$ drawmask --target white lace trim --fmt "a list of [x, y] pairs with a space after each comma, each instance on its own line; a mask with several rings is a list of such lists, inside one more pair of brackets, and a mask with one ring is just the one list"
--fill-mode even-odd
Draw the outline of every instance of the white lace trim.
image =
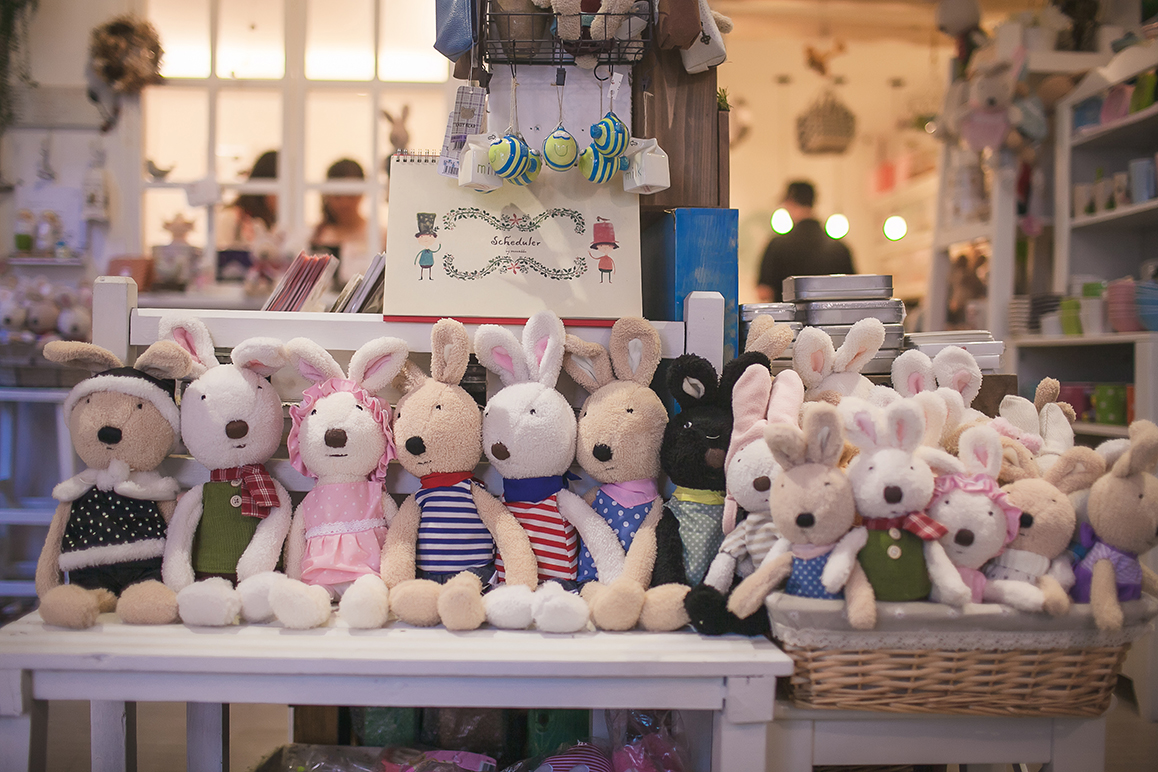
[[362, 532], [378, 528], [387, 528], [385, 518], [368, 518], [359, 520], [329, 523], [313, 527], [307, 530], [305, 534], [306, 539], [318, 537]]
[[1016, 580], [1033, 583], [1050, 569], [1050, 559], [1046, 556], [1024, 550], [1008, 549], [993, 559], [984, 571], [985, 575], [991, 579], [1003, 579]]

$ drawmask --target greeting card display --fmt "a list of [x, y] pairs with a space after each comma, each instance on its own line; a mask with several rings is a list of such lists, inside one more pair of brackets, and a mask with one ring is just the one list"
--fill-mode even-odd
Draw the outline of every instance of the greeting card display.
[[465, 322], [474, 319], [524, 319], [546, 308], [566, 319], [609, 320], [642, 313], [638, 196], [624, 192], [619, 185], [597, 185], [574, 174], [542, 175], [533, 186], [506, 185], [489, 193], [478, 193], [438, 174], [436, 157], [400, 153], [391, 158], [390, 203], [387, 237], [384, 315], [391, 320], [452, 316]]

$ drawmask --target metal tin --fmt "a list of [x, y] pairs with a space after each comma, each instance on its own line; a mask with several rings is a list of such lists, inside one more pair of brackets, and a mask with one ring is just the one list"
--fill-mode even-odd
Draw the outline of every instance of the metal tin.
[[905, 312], [903, 301], [897, 299], [884, 300], [829, 301], [813, 302], [799, 304], [799, 309], [803, 312], [806, 322], [810, 325], [850, 325], [864, 318], [875, 318], [887, 324], [896, 324], [904, 322]]
[[854, 274], [849, 275], [838, 274], [834, 275], [804, 276], [787, 277], [783, 282], [783, 300], [807, 301], [816, 300], [867, 299], [888, 299], [892, 297], [893, 286], [891, 275]]
[[867, 362], [860, 372], [864, 375], [878, 375], [891, 374], [892, 364], [898, 353], [894, 350], [882, 350], [877, 356]]
[[995, 373], [1000, 372], [1000, 355], [980, 355], [975, 357], [978, 365], [984, 374], [986, 372]]
[[[902, 349], [904, 338], [904, 328], [902, 324], [885, 324], [885, 337], [881, 349]], [[821, 325], [820, 329], [830, 336], [835, 347], [839, 347], [844, 341], [852, 325]]]
[[796, 320], [796, 305], [792, 303], [752, 303], [741, 305], [740, 309], [742, 321], [750, 322], [758, 315], [770, 315], [774, 320], [787, 322]]
[[976, 357], [987, 356], [1000, 356], [1004, 351], [1004, 341], [982, 341], [980, 342], [928, 343], [918, 343], [915, 348], [928, 356], [933, 357], [944, 349], [953, 346], [961, 348]]
[[915, 332], [908, 333], [907, 337], [909, 345], [913, 346], [926, 343], [937, 344], [958, 345], [963, 342], [980, 342], [993, 341], [993, 336], [989, 330], [952, 330], [950, 331]]

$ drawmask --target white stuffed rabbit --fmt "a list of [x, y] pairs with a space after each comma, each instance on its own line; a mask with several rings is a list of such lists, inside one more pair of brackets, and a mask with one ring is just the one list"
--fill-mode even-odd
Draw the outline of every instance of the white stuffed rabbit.
[[398, 507], [384, 486], [388, 463], [394, 456], [390, 405], [374, 395], [392, 382], [407, 360], [407, 345], [397, 338], [383, 337], [366, 342], [351, 357], [348, 378], [327, 350], [309, 338], [295, 338], [285, 345], [292, 366], [313, 385], [305, 390], [301, 402], [290, 409], [292, 423], [287, 442], [291, 462], [298, 471], [317, 480], [296, 510], [286, 549], [286, 580], [270, 588], [269, 603], [276, 619], [288, 628], [305, 629], [319, 626], [329, 621], [332, 601], [340, 599], [339, 614], [353, 628], [375, 628], [384, 625], [388, 614], [388, 592], [380, 577], [381, 547]]
[[804, 327], [798, 335], [793, 349], [793, 368], [800, 376], [807, 388], [806, 397], [811, 400], [824, 398], [835, 402], [830, 392], [841, 397], [853, 396], [868, 400], [877, 388], [860, 371], [879, 351], [884, 341], [885, 331], [882, 321], [873, 318], [860, 319], [853, 325], [839, 349], [835, 348], [829, 335], [817, 327]]
[[[496, 588], [484, 597], [488, 622], [501, 628], [525, 628], [533, 621], [538, 629], [553, 632], [573, 632], [587, 627], [589, 606], [576, 592], [580, 541], [593, 556], [601, 581], [612, 582], [622, 571], [625, 554], [614, 531], [586, 502], [566, 488], [566, 477], [575, 454], [576, 416], [572, 406], [554, 387], [562, 367], [566, 334], [562, 321], [551, 311], [541, 311], [527, 321], [521, 343], [505, 327], [481, 325], [475, 336], [475, 352], [482, 364], [500, 377], [504, 387], [488, 399], [482, 422], [483, 449], [491, 464], [504, 478], [503, 502], [525, 529], [538, 562], [539, 589], [532, 595], [530, 587], [515, 585]], [[499, 582], [505, 578], [502, 559], [496, 561]]]
[[850, 440], [861, 450], [847, 470], [856, 499], [857, 508], [868, 530], [868, 541], [859, 558], [879, 601], [908, 601], [925, 599], [934, 585], [938, 586], [944, 601], [959, 606], [969, 601], [969, 593], [937, 541], [947, 530], [924, 513], [934, 493], [935, 467], [941, 473], [958, 473], [964, 470], [959, 460], [937, 448], [921, 445], [925, 430], [924, 417], [920, 407], [908, 400], [897, 401], [882, 410], [862, 400], [848, 399], [841, 402], [840, 408]]
[[1000, 433], [1021, 443], [1033, 454], [1036, 467], [1044, 474], [1069, 450], [1074, 447], [1074, 432], [1072, 425], [1076, 417], [1073, 407], [1066, 403], [1057, 401], [1060, 391], [1060, 383], [1052, 378], [1045, 378], [1036, 386], [1034, 402], [1016, 395], [1005, 395], [999, 407], [999, 418], [994, 421], [994, 426]]
[[270, 338], [252, 338], [238, 344], [231, 353], [231, 364], [219, 365], [208, 328], [197, 318], [172, 315], [161, 318], [158, 337], [176, 342], [192, 356], [194, 381], [184, 390], [181, 403], [183, 443], [194, 458], [210, 470], [210, 482], [194, 487], [179, 500], [166, 540], [163, 574], [165, 583], [177, 593], [180, 617], [186, 624], [213, 626], [232, 625], [239, 614], [248, 622], [262, 621], [270, 616], [265, 596], [291, 523], [292, 505], [287, 491], [263, 467], [280, 446], [284, 422], [280, 397], [267, 378], [288, 362], [281, 341]]
[[932, 358], [918, 350], [905, 351], [894, 360], [891, 370], [892, 387], [902, 398], [912, 398], [928, 394], [934, 395], [944, 401], [947, 414], [942, 431], [943, 438], [960, 432], [961, 426], [990, 421], [988, 417], [970, 406], [980, 392], [983, 376], [974, 356], [963, 348], [950, 346], [942, 349]]

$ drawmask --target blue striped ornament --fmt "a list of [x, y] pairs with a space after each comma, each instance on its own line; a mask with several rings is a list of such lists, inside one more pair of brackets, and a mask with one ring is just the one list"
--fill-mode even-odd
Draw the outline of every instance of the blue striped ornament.
[[590, 134], [592, 141], [592, 147], [601, 154], [610, 158], [615, 158], [621, 155], [626, 149], [630, 137], [626, 126], [614, 113], [609, 111], [601, 120], [590, 127]]
[[544, 162], [548, 168], [557, 171], [564, 171], [577, 164], [579, 152], [577, 141], [567, 130], [560, 126], [551, 133], [544, 141], [542, 154]]
[[490, 164], [497, 175], [506, 179], [511, 179], [524, 173], [529, 165], [531, 150], [529, 146], [521, 137], [514, 135], [506, 135], [491, 144], [488, 153]]
[[604, 183], [610, 180], [618, 171], [627, 169], [629, 165], [629, 159], [622, 157], [614, 158], [605, 156], [595, 151], [590, 147], [584, 150], [580, 156], [578, 164], [579, 170], [583, 177], [594, 183]]
[[542, 155], [536, 150], [531, 150], [529, 161], [526, 171], [519, 176], [510, 178], [509, 182], [516, 185], [523, 186], [527, 185], [535, 181], [539, 175], [543, 167]]

